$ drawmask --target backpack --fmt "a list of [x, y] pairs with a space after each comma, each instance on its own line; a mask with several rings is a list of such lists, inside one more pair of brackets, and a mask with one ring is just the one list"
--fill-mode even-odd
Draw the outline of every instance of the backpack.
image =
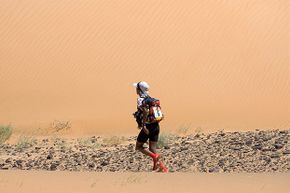
[[164, 116], [161, 110], [160, 101], [161, 100], [153, 98], [149, 96], [145, 98], [142, 103], [143, 103], [143, 106], [149, 110], [148, 121], [149, 123], [153, 123], [162, 121], [164, 117]]

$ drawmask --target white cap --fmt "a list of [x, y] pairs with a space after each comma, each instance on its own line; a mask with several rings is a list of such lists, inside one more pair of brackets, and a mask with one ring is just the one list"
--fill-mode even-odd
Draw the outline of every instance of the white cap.
[[142, 92], [146, 93], [149, 89], [150, 88], [148, 83], [144, 81], [139, 81], [141, 82], [135, 83], [132, 85], [137, 88], [138, 86], [139, 90], [140, 88]]

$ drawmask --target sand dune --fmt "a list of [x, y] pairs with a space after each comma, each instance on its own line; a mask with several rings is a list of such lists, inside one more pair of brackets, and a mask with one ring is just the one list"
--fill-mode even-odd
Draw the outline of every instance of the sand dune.
[[138, 1], [118, 1], [114, 0], [102, 1], [71, 1], [67, 0], [55, 1], [31, 1], [1, 0], [0, 11], [0, 124], [12, 124], [18, 133], [32, 133], [41, 130], [44, 135], [54, 120], [71, 121], [71, 132], [76, 134], [105, 133], [135, 133], [135, 123], [130, 114], [135, 110], [136, 95], [131, 82], [145, 80], [150, 82], [152, 95], [160, 99], [167, 118], [162, 124], [164, 131], [187, 127], [209, 131], [221, 129], [233, 130], [245, 130], [259, 128], [290, 128], [290, 28], [289, 1], [254, 1], [250, 0], [236, 1]]

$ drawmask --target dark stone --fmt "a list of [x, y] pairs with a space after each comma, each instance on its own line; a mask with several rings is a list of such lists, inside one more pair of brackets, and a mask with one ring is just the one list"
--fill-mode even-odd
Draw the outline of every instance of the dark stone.
[[30, 157], [32, 155], [30, 153], [26, 153], [27, 157]]
[[170, 147], [166, 145], [165, 147], [164, 145], [164, 149], [170, 149]]
[[267, 147], [263, 147], [261, 150], [264, 152], [269, 151], [271, 151], [271, 148]]
[[225, 165], [225, 161], [223, 160], [219, 160], [218, 163], [219, 166], [222, 167]]
[[242, 152], [245, 153], [251, 152], [251, 149], [246, 148], [248, 149], [243, 149]]
[[50, 153], [47, 157], [47, 159], [52, 159], [53, 157], [52, 153], [51, 155]]
[[11, 163], [12, 162], [12, 158], [7, 158], [5, 161], [5, 163]]
[[96, 140], [95, 136], [91, 138], [91, 142], [94, 143], [96, 143], [97, 142], [97, 138]]
[[7, 170], [11, 167], [10, 166], [6, 164], [6, 165], [1, 166], [1, 169], [6, 170]]
[[252, 140], [246, 140], [245, 144], [249, 146], [252, 144]]
[[94, 168], [95, 166], [95, 164], [93, 163], [89, 163], [88, 166], [90, 169]]
[[129, 161], [130, 163], [134, 163], [134, 158], [130, 158]]
[[135, 145], [133, 144], [129, 144], [128, 150], [129, 148], [130, 151], [134, 151], [135, 149]]
[[16, 160], [16, 164], [19, 165], [21, 165], [23, 161], [24, 160]]
[[238, 151], [238, 150], [243, 149], [239, 146], [231, 146], [230, 149]]
[[279, 131], [280, 134], [288, 134], [288, 131], [284, 130], [285, 131]]
[[57, 169], [58, 164], [54, 163], [53, 162], [50, 166], [50, 170], [51, 170], [53, 171]]
[[262, 149], [262, 145], [261, 144], [257, 144], [252, 147], [252, 148], [256, 150], [261, 150]]
[[274, 153], [269, 156], [272, 158], [279, 158], [281, 156], [277, 153]]
[[282, 144], [276, 144], [273, 146], [277, 149], [279, 149], [283, 148], [283, 145]]
[[216, 167], [211, 167], [213, 168], [209, 168], [208, 172], [211, 173], [215, 172], [219, 172], [219, 169]]
[[185, 147], [181, 147], [180, 150], [180, 151], [184, 151], [189, 149], [186, 145]]
[[286, 155], [290, 154], [290, 149], [288, 149], [282, 152], [284, 153], [282, 154]]
[[109, 162], [108, 161], [104, 161], [100, 164], [103, 166], [105, 166], [109, 164]]
[[271, 160], [270, 157], [266, 156], [262, 158], [262, 159], [268, 163], [272, 161]]

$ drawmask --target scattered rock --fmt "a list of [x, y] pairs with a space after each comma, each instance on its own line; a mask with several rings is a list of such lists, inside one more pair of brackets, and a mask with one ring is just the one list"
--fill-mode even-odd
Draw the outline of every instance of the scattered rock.
[[[219, 132], [208, 134], [199, 134], [180, 137], [175, 136], [170, 145], [166, 145], [157, 151], [162, 155], [162, 161], [168, 166], [170, 166], [170, 171], [211, 172], [266, 172], [270, 171], [285, 172], [289, 172], [290, 151], [289, 146], [289, 131], [285, 131], [273, 130], [274, 131], [240, 132]], [[41, 143], [36, 144], [31, 148], [23, 148], [20, 152], [15, 145], [1, 144], [0, 170], [9, 169], [36, 170], [49, 170], [86, 171], [130, 171], [134, 172], [141, 171], [150, 171], [152, 164], [152, 160], [135, 149], [136, 136], [127, 138], [128, 144], [109, 146], [101, 144], [96, 148], [92, 148], [85, 146], [80, 146], [78, 140], [58, 140], [57, 143], [53, 140], [44, 139]], [[94, 136], [88, 139], [90, 144], [94, 144], [103, 139]], [[66, 144], [64, 147], [58, 144]]]
[[219, 172], [219, 168], [215, 167], [212, 167], [208, 169], [208, 172], [211, 173], [215, 172]]
[[273, 153], [269, 156], [272, 158], [279, 158], [280, 157], [279, 153], [275, 152], [276, 153]]
[[129, 160], [130, 163], [134, 163], [134, 159], [135, 160], [132, 156]]
[[276, 144], [273, 146], [277, 149], [279, 149], [283, 148], [283, 145], [282, 144]]
[[241, 146], [231, 146], [230, 149], [235, 150], [237, 151], [242, 149]]
[[95, 164], [93, 163], [89, 163], [88, 166], [90, 169], [94, 168], [95, 166]]
[[181, 146], [180, 151], [184, 151], [190, 149], [186, 146], [183, 147], [182, 148]]
[[283, 151], [283, 154], [287, 155], [290, 154], [290, 149], [286, 149], [288, 150]]
[[261, 149], [263, 152], [270, 151], [271, 151], [271, 148], [269, 147], [264, 147]]
[[103, 161], [101, 164], [101, 166], [107, 166], [109, 164], [108, 161]]
[[253, 149], [257, 150], [261, 150], [262, 148], [262, 144], [254, 144], [256, 145], [252, 146]]
[[168, 149], [166, 150], [170, 149], [170, 147], [166, 145], [165, 144], [164, 149]]
[[252, 144], [252, 140], [249, 139], [248, 138], [245, 142], [246, 145], [251, 146]]
[[47, 157], [47, 159], [51, 160], [52, 158], [53, 160], [53, 155], [52, 154], [48, 154]]
[[51, 170], [53, 171], [57, 169], [58, 164], [54, 163], [53, 162], [50, 166], [50, 170]]
[[11, 167], [7, 164], [2, 166], [1, 165], [0, 169], [7, 170]]

